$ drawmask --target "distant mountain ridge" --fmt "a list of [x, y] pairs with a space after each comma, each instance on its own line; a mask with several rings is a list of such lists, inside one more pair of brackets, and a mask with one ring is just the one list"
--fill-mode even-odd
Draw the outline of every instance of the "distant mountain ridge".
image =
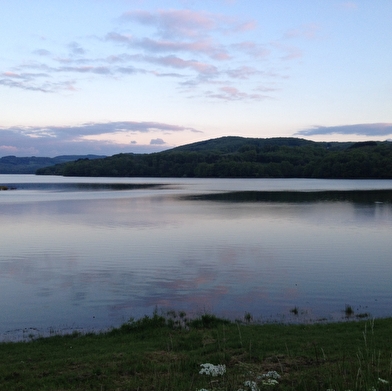
[[248, 138], [228, 136], [194, 143], [152, 154], [119, 154], [104, 158], [92, 160], [87, 158], [39, 169], [35, 172], [40, 175], [127, 177], [194, 177], [281, 178], [392, 178], [392, 143], [371, 141], [361, 142], [318, 142], [297, 138]]
[[0, 174], [33, 174], [40, 168], [49, 166], [68, 162], [83, 158], [94, 159], [100, 158], [104, 158], [104, 155], [95, 155], [90, 154], [86, 155], [63, 155], [52, 158], [48, 157], [26, 157], [6, 156], [0, 158]]

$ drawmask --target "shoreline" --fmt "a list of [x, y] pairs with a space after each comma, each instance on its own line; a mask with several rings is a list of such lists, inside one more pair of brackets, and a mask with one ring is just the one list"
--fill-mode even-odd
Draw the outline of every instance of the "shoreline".
[[[341, 318], [331, 317], [329, 318], [325, 317], [314, 319], [301, 319], [301, 311], [297, 306], [290, 310], [289, 318], [283, 314], [279, 317], [267, 319], [255, 319], [251, 313], [245, 311], [243, 319], [235, 318], [232, 319], [224, 316], [217, 316], [208, 312], [201, 314], [193, 314], [188, 320], [193, 320], [205, 315], [210, 315], [234, 324], [262, 326], [267, 325], [298, 326], [305, 326], [331, 324], [336, 324], [374, 320], [381, 319], [392, 319], [392, 315], [388, 316], [372, 317], [371, 313], [356, 313], [351, 309], [341, 310]], [[100, 335], [118, 329], [129, 322], [125, 321], [116, 326], [93, 327], [85, 326], [70, 326], [64, 325], [56, 327], [50, 326], [44, 328], [34, 327], [17, 328], [0, 333], [0, 344], [9, 342], [13, 343], [28, 342], [37, 339], [71, 335], [76, 332], [81, 335], [92, 334]], [[172, 310], [166, 311], [159, 310], [160, 316], [169, 320], [176, 311]], [[144, 315], [137, 318], [131, 317], [131, 319], [138, 321], [150, 315]], [[186, 313], [183, 310], [178, 312]], [[154, 311], [154, 314], [158, 312]]]
[[172, 313], [166, 319], [154, 312], [152, 316], [146, 316], [137, 320], [130, 320], [118, 328], [99, 334], [74, 332], [68, 335], [34, 339], [28, 342], [12, 343], [0, 343], [0, 388], [8, 391], [21, 390], [134, 390], [207, 391], [230, 390], [263, 390], [273, 388], [280, 391], [331, 390], [367, 390], [388, 391], [392, 380], [391, 364], [392, 344], [392, 318], [306, 325], [236, 323], [207, 314], [189, 321], [185, 313]]

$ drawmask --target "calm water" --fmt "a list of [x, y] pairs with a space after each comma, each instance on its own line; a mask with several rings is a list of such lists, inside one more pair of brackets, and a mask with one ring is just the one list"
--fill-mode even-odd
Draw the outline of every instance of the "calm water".
[[[307, 321], [343, 319], [345, 304], [351, 305], [357, 314], [368, 313], [372, 316], [392, 316], [392, 181], [240, 179], [69, 178], [14, 175], [0, 175], [0, 183], [17, 189], [0, 192], [0, 339], [19, 339], [28, 334], [66, 331], [75, 329], [96, 330], [119, 325], [130, 318], [151, 314], [154, 308], [183, 310], [190, 314], [199, 314], [205, 311], [234, 319], [243, 317], [245, 312], [250, 312], [255, 320], [270, 321]], [[297, 316], [289, 311], [295, 307], [300, 311]]]

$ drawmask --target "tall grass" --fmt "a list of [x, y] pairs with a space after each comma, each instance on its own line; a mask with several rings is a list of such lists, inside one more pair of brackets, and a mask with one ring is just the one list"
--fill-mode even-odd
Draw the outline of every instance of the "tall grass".
[[[161, 316], [156, 310], [152, 315], [136, 320], [132, 319], [120, 327], [104, 334], [76, 334], [35, 339], [29, 342], [0, 344], [0, 390], [168, 390], [172, 391], [181, 390], [272, 390], [390, 390], [392, 377], [392, 319], [383, 319], [312, 325], [258, 324], [245, 322], [231, 322], [206, 313], [195, 319], [189, 319], [184, 312], [178, 313], [172, 311]], [[201, 369], [226, 368], [215, 376]]]

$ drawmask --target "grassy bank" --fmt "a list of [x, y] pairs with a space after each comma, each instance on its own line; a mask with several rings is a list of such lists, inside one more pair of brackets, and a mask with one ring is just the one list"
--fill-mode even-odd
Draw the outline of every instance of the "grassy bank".
[[[164, 317], [155, 313], [151, 316], [124, 324], [121, 328], [100, 334], [57, 336], [25, 342], [0, 344], [0, 389], [9, 391], [16, 390], [190, 390], [259, 390], [390, 390], [392, 377], [392, 318], [328, 324], [298, 325], [266, 324], [261, 325], [229, 322], [207, 314], [188, 322], [184, 313], [172, 313]], [[213, 366], [200, 366], [209, 363]]]

